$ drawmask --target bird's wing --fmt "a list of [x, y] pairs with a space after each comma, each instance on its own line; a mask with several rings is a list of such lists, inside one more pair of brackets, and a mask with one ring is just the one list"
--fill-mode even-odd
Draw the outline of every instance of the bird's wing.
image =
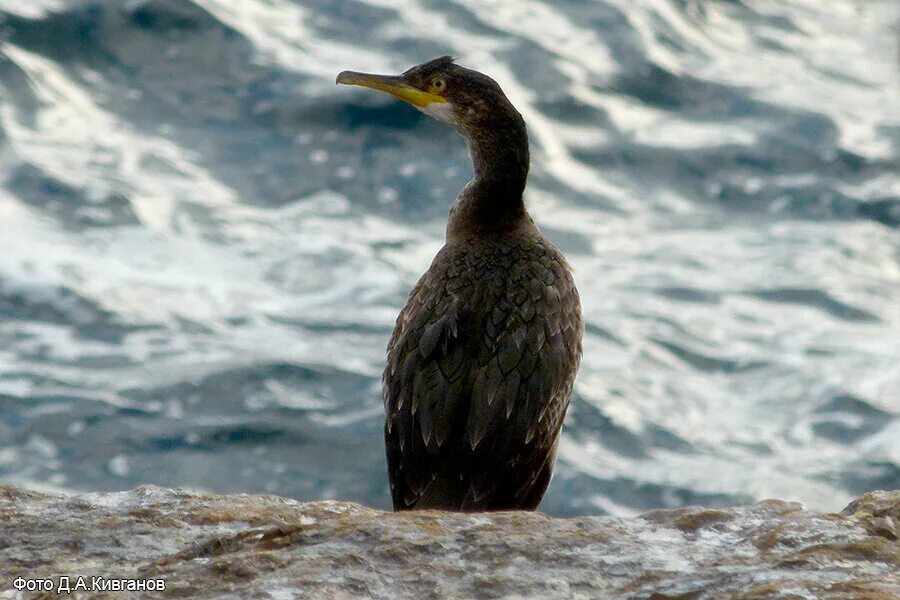
[[547, 475], [567, 403], [580, 353], [580, 312], [574, 287], [564, 265], [511, 265], [504, 278], [454, 273], [454, 261], [436, 259], [431, 270], [420, 279], [399, 317], [389, 348], [384, 380], [384, 396], [387, 418], [385, 432], [391, 485], [396, 508], [433, 507], [476, 510], [496, 506], [517, 507], [540, 477]]
[[449, 447], [448, 442], [459, 421], [460, 406], [466, 402], [471, 387], [467, 372], [466, 346], [460, 338], [459, 308], [465, 303], [442, 295], [441, 278], [445, 273], [436, 260], [434, 265], [419, 281], [410, 294], [407, 304], [401, 312], [388, 347], [388, 359], [383, 378], [383, 390], [386, 416], [385, 435], [390, 481], [395, 509], [414, 507], [424, 491], [437, 475], [442, 451], [446, 453]]

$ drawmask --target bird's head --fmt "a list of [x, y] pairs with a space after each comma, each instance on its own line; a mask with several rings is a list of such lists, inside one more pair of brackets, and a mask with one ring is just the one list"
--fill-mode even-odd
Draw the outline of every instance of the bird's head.
[[381, 75], [344, 71], [337, 76], [336, 83], [367, 87], [388, 93], [407, 102], [432, 117], [452, 125], [465, 135], [467, 129], [487, 126], [494, 122], [501, 122], [512, 115], [521, 118], [496, 82], [484, 74], [455, 64], [450, 56], [444, 56], [413, 67], [398, 75]]

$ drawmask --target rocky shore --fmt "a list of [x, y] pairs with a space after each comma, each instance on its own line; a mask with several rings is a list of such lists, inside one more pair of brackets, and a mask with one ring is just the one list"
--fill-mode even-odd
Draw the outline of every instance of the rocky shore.
[[438, 512], [391, 514], [350, 503], [330, 501], [302, 503], [277, 496], [215, 495], [148, 487], [125, 492], [68, 496], [48, 495], [10, 486], [0, 486], [0, 598], [56, 597], [61, 584], [67, 598], [387, 598], [443, 599], [454, 598], [769, 599], [900, 599], [900, 491], [867, 493], [838, 514], [809, 513], [797, 504], [775, 500], [729, 509], [691, 508], [655, 511], [629, 519], [605, 517], [554, 518], [538, 513], [457, 514]]

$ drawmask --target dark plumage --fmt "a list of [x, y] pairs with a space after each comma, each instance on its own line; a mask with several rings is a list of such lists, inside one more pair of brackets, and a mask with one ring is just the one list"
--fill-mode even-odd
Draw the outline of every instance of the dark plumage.
[[542, 236], [527, 213], [522, 196], [530, 164], [525, 122], [493, 79], [455, 64], [448, 56], [413, 67], [398, 77], [342, 72], [336, 81], [380, 89], [406, 100], [428, 114], [455, 126], [468, 143], [475, 171], [473, 180], [461, 191], [450, 211], [445, 244], [410, 294], [389, 342], [383, 384], [386, 417], [385, 438], [394, 510], [430, 508], [471, 511], [537, 508], [550, 480], [561, 428], [581, 355], [582, 324], [580, 302], [569, 267], [561, 253]]

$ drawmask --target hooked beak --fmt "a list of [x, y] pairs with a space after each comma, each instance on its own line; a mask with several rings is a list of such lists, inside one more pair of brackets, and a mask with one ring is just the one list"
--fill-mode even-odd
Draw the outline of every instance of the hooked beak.
[[408, 84], [399, 76], [393, 76], [362, 73], [351, 71], [343, 71], [336, 78], [336, 84], [355, 85], [383, 91], [409, 103], [422, 110], [432, 104], [439, 103], [446, 104], [447, 100], [442, 96], [423, 91]]

